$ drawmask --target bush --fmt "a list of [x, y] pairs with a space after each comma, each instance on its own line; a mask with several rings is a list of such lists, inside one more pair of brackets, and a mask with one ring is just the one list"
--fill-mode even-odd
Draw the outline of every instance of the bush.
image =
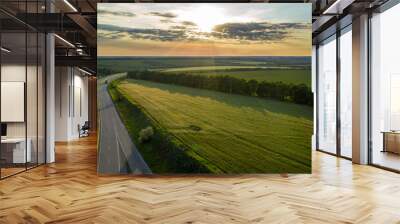
[[144, 143], [150, 141], [154, 133], [153, 128], [149, 126], [143, 129], [139, 132], [139, 141], [140, 143]]
[[114, 102], [121, 102], [123, 98], [120, 92], [116, 90], [117, 89], [113, 86], [109, 88], [110, 92], [112, 93], [111, 96]]

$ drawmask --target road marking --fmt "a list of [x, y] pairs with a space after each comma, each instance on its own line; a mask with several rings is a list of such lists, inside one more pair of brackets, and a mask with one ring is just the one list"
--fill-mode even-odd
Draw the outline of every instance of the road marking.
[[[121, 171], [121, 166], [120, 161], [121, 163], [120, 152], [120, 145], [119, 141], [118, 136], [117, 134], [113, 134], [115, 135], [116, 146], [118, 158], [118, 170]], [[115, 130], [115, 126], [114, 125], [114, 130]], [[116, 133], [115, 131], [113, 132]]]

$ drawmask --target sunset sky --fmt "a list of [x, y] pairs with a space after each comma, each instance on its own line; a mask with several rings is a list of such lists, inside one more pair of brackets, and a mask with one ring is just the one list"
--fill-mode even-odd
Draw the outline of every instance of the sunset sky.
[[246, 3], [242, 4], [186, 3], [163, 4], [147, 3], [100, 3], [98, 7], [98, 56], [105, 56], [311, 56], [311, 4]]

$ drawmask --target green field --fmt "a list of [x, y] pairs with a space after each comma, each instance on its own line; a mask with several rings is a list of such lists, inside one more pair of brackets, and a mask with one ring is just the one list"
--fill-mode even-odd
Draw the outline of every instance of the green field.
[[[295, 84], [305, 84], [310, 87], [311, 85], [311, 71], [307, 69], [259, 69], [259, 67], [251, 66], [207, 66], [203, 67], [193, 67], [177, 68], [160, 70], [164, 72], [182, 73], [196, 75], [217, 76], [221, 75], [225, 75], [240, 79], [244, 79], [249, 80], [253, 79], [258, 81], [275, 82], [281, 82]], [[247, 69], [245, 70], [237, 70], [239, 69]]]
[[111, 68], [118, 72], [126, 72], [130, 70], [147, 69], [156, 69], [175, 68], [192, 67], [215, 66], [248, 66], [271, 67], [281, 67], [310, 68], [311, 61], [311, 57], [98, 57], [97, 63], [98, 69]]
[[[136, 80], [129, 80], [120, 82], [117, 87], [120, 93], [133, 104], [139, 105], [151, 119], [181, 142], [190, 148], [186, 153], [194, 155], [203, 164], [215, 173], [309, 173], [311, 169], [311, 153], [310, 149], [312, 129], [312, 107], [276, 101], [204, 90], [172, 85]], [[122, 117], [133, 116], [127, 111], [123, 112]]]
[[311, 85], [311, 71], [309, 65], [310, 63], [306, 57], [302, 58], [260, 57], [130, 57], [126, 58], [98, 58], [98, 69], [112, 69], [114, 73], [144, 70], [150, 70], [171, 73], [182, 73], [196, 75], [216, 76], [225, 75], [241, 79], [271, 82], [281, 82], [289, 84], [305, 84], [310, 87]]
[[175, 68], [159, 69], [160, 71], [169, 72], [194, 72], [211, 71], [226, 70], [245, 69], [256, 69], [260, 67], [256, 66], [198, 66], [196, 67], [183, 67]]
[[123, 58], [125, 59], [117, 58], [106, 59], [98, 58], [98, 68], [112, 68], [116, 71], [120, 72], [124, 72], [132, 70], [145, 69], [155, 69], [176, 68], [187, 67], [208, 66], [223, 65], [221, 66], [238, 65], [242, 65], [234, 62], [230, 60], [221, 60], [217, 61], [213, 58], [209, 57], [203, 58], [183, 58], [161, 57], [147, 57], [137, 58], [132, 58]]

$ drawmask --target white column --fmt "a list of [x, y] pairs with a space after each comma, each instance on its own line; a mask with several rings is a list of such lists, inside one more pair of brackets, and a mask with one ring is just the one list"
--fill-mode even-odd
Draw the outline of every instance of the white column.
[[56, 85], [55, 92], [55, 141], [69, 141], [70, 139], [71, 112], [71, 108], [70, 104], [72, 99], [71, 98], [71, 90], [72, 76], [71, 67], [59, 66], [55, 68], [55, 87]]
[[55, 46], [54, 35], [52, 34], [47, 34], [46, 40], [47, 50], [46, 55], [47, 65], [46, 90], [46, 96], [47, 104], [46, 113], [47, 117], [46, 118], [46, 141], [47, 145], [46, 152], [46, 162], [51, 163], [55, 161], [55, 147], [54, 143], [55, 129], [55, 54], [54, 50]]
[[352, 93], [353, 97], [352, 102], [352, 159], [354, 163], [363, 164], [368, 164], [368, 15], [365, 14], [353, 19], [352, 30], [352, 71], [353, 75], [352, 84]]

